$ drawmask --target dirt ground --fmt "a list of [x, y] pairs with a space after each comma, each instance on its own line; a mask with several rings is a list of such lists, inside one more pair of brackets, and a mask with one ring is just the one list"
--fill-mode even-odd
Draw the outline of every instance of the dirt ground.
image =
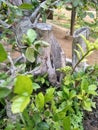
[[[71, 38], [66, 36], [66, 33], [70, 32], [68, 31], [70, 30], [63, 27], [61, 27], [52, 23], [50, 22], [52, 21], [49, 21], [47, 22], [53, 26], [53, 33], [57, 40], [63, 50], [65, 54], [66, 58], [72, 59], [72, 36]], [[87, 59], [88, 59], [87, 63], [91, 65], [95, 64], [93, 63], [98, 63], [98, 51], [96, 51], [92, 53]], [[11, 56], [15, 58], [16, 57], [20, 55], [19, 52], [16, 51], [16, 52], [12, 50], [11, 49], [10, 45], [7, 44], [6, 47], [7, 51], [8, 49], [10, 53], [11, 51]]]
[[[54, 18], [51, 22], [51, 20], [48, 20], [48, 23], [53, 25], [53, 31], [54, 35], [61, 46], [65, 53], [66, 57], [72, 59], [72, 38], [69, 38], [65, 35], [68, 35], [69, 31], [69, 29], [59, 26], [58, 24], [62, 24], [62, 23], [64, 24], [65, 22], [65, 24], [69, 22], [70, 22], [71, 13], [70, 11], [66, 11], [65, 9], [60, 10], [59, 8], [59, 10], [55, 10], [54, 15], [55, 13]], [[87, 59], [87, 63], [91, 65], [95, 64], [93, 63], [98, 63], [98, 51], [96, 51], [90, 55]], [[92, 21], [92, 19], [88, 16], [84, 19], [87, 21], [93, 22]], [[56, 21], [57, 24], [53, 24], [55, 23], [52, 21]], [[94, 14], [95, 16], [95, 12], [93, 12]], [[91, 39], [92, 38], [88, 39], [91, 40]], [[60, 15], [61, 14], [63, 15]]]

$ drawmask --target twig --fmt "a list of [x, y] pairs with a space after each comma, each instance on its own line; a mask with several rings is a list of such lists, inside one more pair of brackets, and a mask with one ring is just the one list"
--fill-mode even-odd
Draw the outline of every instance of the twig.
[[73, 74], [73, 72], [74, 72], [76, 68], [80, 63], [89, 53], [90, 52], [94, 50], [95, 49], [92, 49], [88, 51], [84, 54], [83, 58], [82, 56], [81, 58], [76, 64], [73, 69], [71, 74]]
[[4, 21], [0, 20], [0, 24], [4, 26], [6, 29], [7, 27], [7, 29], [12, 27], [13, 26], [8, 24]]
[[12, 59], [10, 55], [10, 53], [8, 53], [8, 58], [11, 64], [11, 71], [12, 75], [15, 75], [16, 67], [15, 67]]
[[39, 19], [41, 14], [39, 13], [36, 18], [33, 24], [33, 26], [34, 28], [37, 23]]
[[57, 3], [61, 1], [62, 0], [58, 0], [54, 2], [53, 1], [52, 6], [57, 4]]
[[31, 22], [33, 23], [41, 8], [46, 4], [46, 0], [40, 4], [31, 15], [30, 18]]
[[[31, 15], [30, 18], [31, 22], [34, 23], [35, 19], [39, 12], [41, 8], [43, 8], [47, 1], [48, 0], [46, 0], [40, 4]], [[59, 0], [56, 1], [51, 4], [53, 6], [59, 2], [61, 1]]]
[[15, 35], [16, 43], [19, 49], [24, 49], [28, 47], [26, 46], [21, 46], [19, 41], [17, 37], [17, 34], [15, 32], [16, 37]]
[[24, 75], [31, 74], [35, 76], [41, 73], [41, 71], [40, 67], [41, 66], [37, 67], [34, 69], [30, 71], [24, 73], [26, 74]]

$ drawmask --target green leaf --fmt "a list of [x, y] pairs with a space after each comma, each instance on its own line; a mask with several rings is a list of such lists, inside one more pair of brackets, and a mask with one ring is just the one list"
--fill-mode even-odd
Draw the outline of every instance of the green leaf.
[[71, 99], [75, 97], [76, 97], [76, 91], [75, 90], [71, 90], [69, 96], [70, 100]]
[[45, 104], [44, 97], [44, 96], [42, 92], [40, 92], [36, 97], [36, 102], [35, 100], [36, 106], [40, 111], [44, 106], [44, 102]]
[[5, 87], [0, 87], [0, 98], [3, 98], [7, 96], [11, 93], [11, 90]]
[[84, 52], [81, 46], [79, 45], [81, 44], [77, 44], [78, 47], [83, 57], [85, 53]]
[[68, 117], [65, 117], [63, 121], [63, 126], [64, 130], [71, 130], [71, 123], [69, 115]]
[[55, 88], [51, 88], [47, 89], [45, 96], [45, 102], [49, 102], [49, 101], [53, 100]]
[[25, 108], [26, 108], [30, 101], [30, 97], [22, 96], [17, 96], [13, 99], [12, 108], [11, 106], [12, 111], [14, 114], [23, 112]]
[[63, 92], [64, 90], [64, 94], [68, 95], [66, 96], [69, 97], [69, 88], [65, 87], [64, 86]]
[[83, 35], [80, 35], [84, 41], [85, 42], [87, 51], [92, 50], [94, 48], [93, 44], [88, 41]]
[[35, 61], [34, 50], [32, 47], [28, 47], [26, 50], [26, 53], [25, 54], [28, 61], [32, 63]]
[[30, 42], [33, 43], [37, 37], [37, 36], [36, 32], [32, 29], [30, 29], [27, 31], [27, 35], [28, 37]]
[[45, 122], [41, 122], [37, 124], [37, 130], [49, 130], [49, 127], [47, 123]]
[[69, 73], [66, 77], [65, 75], [64, 81], [64, 85], [68, 85], [74, 82], [72, 79], [72, 77]]
[[78, 59], [79, 61], [80, 57], [81, 59], [80, 52], [75, 49], [74, 51], [76, 52]]
[[41, 116], [40, 113], [36, 112], [33, 113], [33, 119], [35, 123], [36, 121], [36, 124], [40, 123], [42, 119], [41, 120]]
[[89, 94], [96, 95], [97, 97], [98, 93], [96, 92], [97, 86], [92, 84], [93, 85], [88, 86], [88, 92], [87, 93]]
[[83, 99], [83, 95], [79, 94], [77, 96], [78, 99], [82, 100]]
[[45, 41], [41, 40], [37, 40], [39, 41], [34, 42], [35, 48], [37, 46], [48, 47], [49, 45], [49, 43]]
[[31, 94], [33, 90], [32, 83], [31, 79], [27, 76], [22, 75], [18, 75], [20, 76], [17, 76], [14, 89], [14, 93], [21, 95], [27, 96]]
[[0, 62], [2, 62], [6, 60], [7, 58], [7, 53], [4, 48], [2, 44], [0, 42]]
[[87, 78], [85, 76], [82, 80], [81, 85], [81, 90], [83, 90], [87, 92], [88, 90], [88, 84], [89, 86]]
[[88, 90], [93, 91], [95, 91], [97, 88], [97, 86], [93, 84], [89, 86], [88, 89]]
[[81, 1], [79, 0], [73, 0], [73, 6], [76, 7], [78, 6]]
[[96, 102], [91, 102], [92, 107], [95, 108], [96, 108]]
[[24, 3], [20, 5], [19, 8], [24, 9], [28, 9], [26, 10], [32, 9], [32, 5], [27, 3]]
[[40, 88], [40, 86], [36, 83], [32, 83], [34, 91], [35, 90], [36, 90]]
[[91, 109], [92, 105], [92, 101], [88, 98], [89, 99], [85, 99], [83, 102], [83, 106], [84, 110], [91, 111], [92, 111], [92, 107]]

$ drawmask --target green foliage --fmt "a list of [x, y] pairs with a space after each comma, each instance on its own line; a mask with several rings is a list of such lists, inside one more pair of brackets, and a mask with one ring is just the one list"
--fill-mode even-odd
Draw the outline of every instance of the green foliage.
[[45, 101], [46, 103], [53, 100], [54, 97], [54, 93], [55, 89], [54, 88], [50, 88], [46, 90], [45, 99]]
[[37, 34], [36, 33], [33, 29], [29, 29], [27, 32], [27, 36], [30, 43], [32, 44], [35, 40], [37, 38]]
[[[14, 123], [14, 124], [10, 122], [6, 123], [2, 120], [1, 124], [5, 123], [5, 128], [4, 126], [2, 127], [6, 130], [13, 130], [11, 129], [20, 130], [74, 130], [83, 130], [83, 112], [84, 110], [88, 111], [92, 111], [92, 108], [95, 108], [95, 102], [93, 101], [93, 97], [98, 95], [97, 93], [97, 89], [98, 83], [97, 84], [98, 70], [98, 66], [96, 65], [92, 67], [89, 67], [85, 70], [81, 70], [75, 73], [75, 69], [81, 61], [83, 61], [87, 56], [91, 54], [92, 51], [97, 50], [98, 50], [98, 40], [97, 40], [93, 43], [90, 42], [83, 38], [85, 41], [87, 50], [85, 53], [84, 51], [79, 44], [77, 46], [79, 51], [75, 50], [79, 60], [75, 67], [73, 68], [67, 66], [58, 70], [62, 73], [64, 73], [64, 77], [62, 82], [60, 88], [52, 87], [47, 79], [47, 74], [39, 76], [34, 77], [30, 75], [25, 75], [29, 72], [27, 72], [24, 74], [15, 73], [14, 83], [12, 82], [13, 78], [9, 77], [10, 73], [9, 75], [0, 74], [0, 79], [2, 82], [0, 85], [0, 98], [6, 99], [4, 98], [7, 97], [10, 101], [10, 98], [12, 103], [11, 108], [13, 114], [19, 114], [19, 122]], [[25, 53], [26, 57], [29, 62], [34, 63], [36, 60], [36, 55], [41, 55], [41, 47], [46, 47], [50, 45], [46, 42], [40, 40], [36, 42], [37, 35], [35, 31], [31, 29], [29, 29], [26, 34], [23, 38], [23, 44], [27, 45], [27, 47]], [[77, 7], [82, 5], [85, 4], [85, 1], [76, 0], [70, 1], [72, 0], [64, 0], [67, 2], [72, 2], [73, 6]], [[14, 13], [19, 11], [18, 6], [17, 7], [10, 4], [10, 5], [4, 1], [5, 4], [11, 8], [9, 9], [13, 11], [10, 15], [10, 19]], [[1, 49], [0, 57], [1, 55], [1, 62], [2, 62], [7, 59], [7, 55], [4, 49], [1, 44], [0, 51]], [[24, 3], [19, 8], [26, 9], [35, 9], [31, 5]], [[46, 5], [43, 7], [44, 11], [49, 7], [54, 0], [48, 0]], [[12, 83], [13, 88], [11, 91], [5, 87], [9, 85], [9, 83]], [[32, 0], [32, 3], [37, 4], [37, 0]], [[8, 20], [11, 24], [14, 19], [16, 16], [10, 21]], [[0, 111], [2, 113], [1, 108]], [[9, 121], [8, 119], [5, 120]], [[45, 20], [45, 15], [44, 18]], [[37, 67], [36, 63], [35, 64]]]
[[7, 58], [7, 53], [4, 48], [2, 44], [0, 42], [0, 62], [2, 62], [6, 60]]
[[11, 90], [5, 87], [0, 87], [0, 98], [4, 98], [8, 96], [11, 92]]
[[[62, 128], [65, 130], [83, 130], [83, 124], [82, 126], [83, 116], [83, 110], [91, 111], [93, 106], [95, 109], [95, 103], [93, 102], [91, 97], [96, 96], [98, 95], [96, 91], [97, 87], [96, 88], [97, 81], [95, 77], [95, 83], [92, 75], [92, 78], [90, 74], [89, 76], [88, 73], [83, 72], [83, 70], [79, 72], [75, 72], [71, 75], [72, 70], [71, 69], [69, 66], [63, 69], [62, 67], [61, 71], [68, 75], [69, 79], [68, 79], [66, 75], [64, 79], [63, 78], [62, 88], [59, 89], [61, 90], [55, 90], [57, 89], [52, 87], [47, 89], [45, 93], [41, 92], [35, 93], [33, 95], [31, 94], [32, 100], [31, 98], [31, 102], [28, 106], [23, 103], [22, 110], [21, 112], [21, 106], [19, 107], [20, 101], [22, 101], [21, 97], [19, 97], [19, 101], [16, 96], [15, 99], [12, 100], [16, 100], [15, 104], [11, 104], [15, 107], [12, 108], [16, 110], [18, 113], [22, 112], [23, 119], [25, 120], [25, 124], [23, 123], [24, 128], [27, 129], [38, 129], [53, 130], [57, 129], [58, 130], [62, 130]], [[93, 71], [93, 72], [96, 71], [95, 75], [97, 74], [97, 65], [95, 71], [95, 67]], [[18, 106], [19, 110], [16, 109]], [[25, 102], [26, 104], [26, 100], [24, 98]], [[29, 90], [25, 90], [26, 92]], [[16, 102], [18, 101], [18, 105]], [[35, 84], [34, 82], [33, 86]], [[25, 109], [23, 107], [24, 105]], [[35, 91], [37, 90], [36, 88]], [[27, 106], [27, 110], [26, 108]]]
[[36, 97], [35, 102], [36, 106], [38, 109], [39, 110], [43, 109], [44, 107], [44, 101], [45, 103], [44, 99], [45, 101], [43, 93], [41, 91]]
[[87, 40], [86, 39], [85, 37], [81, 35], [81, 36], [83, 39], [86, 45], [86, 53], [79, 44], [77, 44], [77, 48], [79, 49], [75, 50], [73, 51], [75, 51], [77, 55], [78, 61], [74, 67], [72, 73], [74, 72], [76, 68], [80, 63], [81, 62], [87, 59], [84, 58], [87, 58], [93, 51], [98, 50], [98, 40], [97, 40], [93, 43]]
[[21, 75], [17, 77], [16, 80], [14, 89], [14, 93], [18, 95], [16, 96], [11, 100], [13, 101], [12, 108], [12, 112], [14, 113], [18, 113], [21, 112], [19, 113], [24, 112], [22, 111], [26, 108], [30, 101], [30, 96], [33, 90], [32, 82], [29, 78], [29, 77]]
[[25, 54], [27, 59], [28, 59], [29, 62], [33, 63], [35, 60], [34, 52], [34, 48], [30, 47], [29, 46], [26, 50]]
[[20, 96], [15, 96], [13, 100], [11, 101], [13, 101], [12, 106], [12, 111], [14, 114], [24, 112], [22, 111], [26, 108], [30, 101], [30, 97], [28, 96], [24, 96], [18, 95]]
[[32, 9], [32, 5], [27, 3], [24, 3], [20, 5], [19, 8], [24, 9], [31, 10]]
[[71, 126], [70, 117], [69, 116], [67, 117], [63, 120], [63, 126], [64, 130], [70, 130]]
[[33, 89], [32, 82], [29, 77], [23, 75], [19, 75], [16, 79], [15, 83], [14, 92], [16, 94], [25, 96], [29, 96], [32, 92]]
[[37, 40], [36, 42], [37, 36], [37, 35], [35, 31], [36, 30], [30, 29], [27, 31], [27, 35], [24, 35], [23, 37], [23, 41], [22, 39], [23, 44], [25, 44], [29, 46], [26, 50], [25, 53], [25, 55], [28, 61], [32, 63], [34, 63], [36, 59], [37, 54], [40, 54], [40, 51], [41, 47], [48, 47], [49, 45], [50, 44], [44, 41], [40, 40]]

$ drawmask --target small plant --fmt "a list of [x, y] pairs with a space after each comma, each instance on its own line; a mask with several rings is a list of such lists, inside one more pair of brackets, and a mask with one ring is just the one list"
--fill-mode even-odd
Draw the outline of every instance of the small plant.
[[[16, 82], [14, 88], [14, 93], [18, 94], [15, 99], [15, 96], [12, 101], [13, 101], [12, 108], [13, 113], [19, 113], [21, 114], [20, 119], [22, 122], [21, 127], [27, 129], [44, 130], [42, 129], [49, 130], [77, 130], [83, 130], [83, 110], [90, 111], [92, 111], [92, 108], [95, 108], [95, 102], [93, 102], [93, 97], [98, 95], [96, 89], [97, 91], [97, 84], [98, 68], [96, 64], [94, 67], [90, 67], [90, 66], [84, 70], [80, 70], [79, 72], [75, 72], [75, 68], [72, 68], [68, 66], [64, 67], [66, 68], [61, 68], [59, 71], [63, 72], [65, 75], [63, 79], [61, 88], [57, 89], [53, 87], [48, 88], [45, 92], [39, 91], [37, 94], [36, 91], [37, 89], [34, 90], [34, 85], [28, 76], [20, 76], [16, 78]], [[79, 58], [77, 65], [94, 50], [98, 49], [97, 42], [96, 40], [93, 44], [84, 39], [86, 43], [87, 48], [87, 52], [84, 53], [80, 46], [77, 46], [81, 49], [80, 53], [82, 53], [82, 58]], [[22, 102], [17, 102], [17, 98], [21, 99], [21, 97], [25, 97], [25, 99], [28, 98], [27, 103], [25, 102], [26, 100], [19, 100]], [[24, 85], [23, 81], [25, 81], [20, 79], [22, 78], [26, 78], [31, 82], [25, 83]], [[32, 94], [32, 90], [35, 91]], [[26, 87], [26, 83], [28, 86], [29, 87]], [[29, 90], [31, 92], [28, 94]], [[76, 54], [79, 55], [79, 53]], [[26, 103], [25, 104], [25, 105], [22, 104]], [[39, 82], [39, 77], [38, 80]], [[22, 84], [22, 89], [21, 87]], [[17, 105], [17, 110], [16, 108]]]
[[[14, 114], [18, 114], [18, 119], [15, 123], [10, 123], [10, 119], [6, 119], [6, 121], [2, 120], [1, 125], [5, 122], [5, 126], [6, 127], [2, 126], [5, 130], [13, 130], [11, 129], [20, 130], [54, 130], [83, 130], [83, 111], [92, 111], [92, 108], [95, 108], [95, 103], [93, 100], [94, 96], [98, 96], [97, 92], [97, 88], [98, 82], [97, 84], [98, 70], [98, 65], [92, 66], [87, 67], [85, 70], [81, 69], [77, 73], [75, 70], [76, 68], [79, 64], [81, 62], [89, 55], [95, 50], [98, 50], [98, 40], [97, 40], [93, 43], [91, 43], [83, 37], [85, 41], [87, 49], [85, 53], [82, 48], [78, 44], [79, 51], [75, 51], [78, 57], [79, 58], [77, 63], [74, 68], [67, 66], [58, 70], [62, 73], [64, 73], [64, 77], [61, 84], [60, 88], [56, 88], [55, 86], [51, 86], [47, 79], [47, 74], [46, 74], [42, 76], [38, 76], [34, 77], [33, 75], [29, 75], [23, 67], [22, 67], [21, 71], [19, 71], [17, 66], [13, 65], [12, 60], [11, 62], [13, 66], [11, 67], [15, 67], [15, 70], [14, 79], [11, 74], [7, 73], [6, 74], [2, 72], [0, 75], [0, 81], [2, 82], [0, 88], [0, 97], [1, 101], [5, 100], [6, 96], [11, 102], [11, 110]], [[28, 61], [28, 62], [33, 63], [35, 62], [35, 67], [36, 65], [36, 55], [40, 55], [40, 47], [43, 46], [48, 46], [48, 43], [47, 43], [43, 41], [36, 41], [37, 34], [34, 30], [30, 29], [24, 37], [23, 42], [27, 47], [24, 53]], [[8, 57], [8, 55], [2, 45], [1, 43], [0, 46], [0, 62], [4, 62]], [[12, 87], [13, 85], [13, 89], [11, 89], [7, 88], [10, 82]], [[43, 91], [42, 92], [43, 88], [45, 84], [45, 90]]]

